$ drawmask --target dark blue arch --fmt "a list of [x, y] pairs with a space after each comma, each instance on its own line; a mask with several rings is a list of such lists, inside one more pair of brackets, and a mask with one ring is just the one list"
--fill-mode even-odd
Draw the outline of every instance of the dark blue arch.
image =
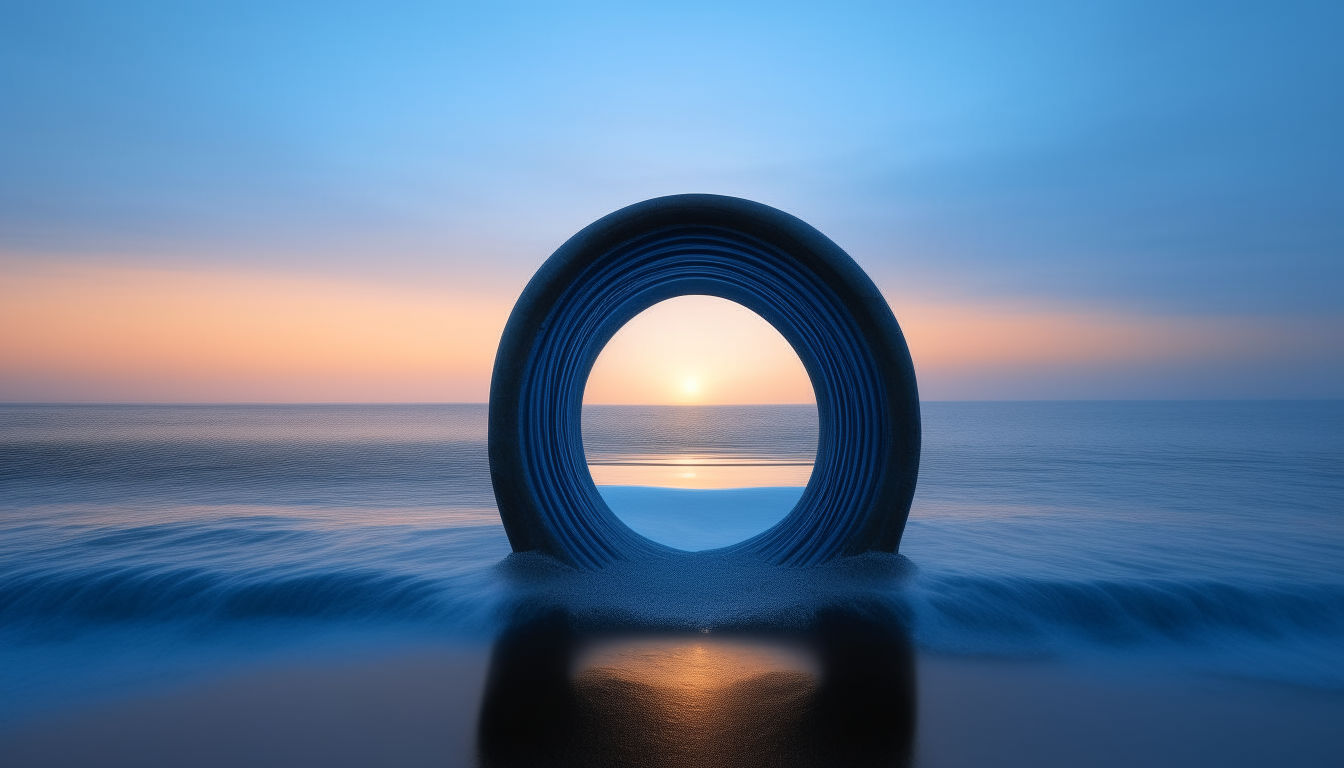
[[654, 198], [608, 215], [573, 236], [544, 263], [522, 293], [505, 327], [492, 375], [488, 435], [492, 482], [504, 525], [514, 551], [541, 551], [577, 567], [598, 568], [615, 559], [687, 556], [634, 533], [610, 512], [596, 490], [586, 464], [580, 431], [583, 390], [600, 351], [622, 325], [656, 302], [682, 295], [712, 295], [740, 303], [768, 320], [794, 347], [811, 379], [819, 411], [819, 444], [813, 474], [796, 507], [776, 525], [751, 539], [712, 553], [754, 556], [777, 564], [804, 565], [874, 550], [897, 551], [918, 477], [920, 418], [915, 374], [907, 346], [890, 307], [866, 274], [834, 243], [801, 220], [767, 206], [738, 198], [698, 194]]

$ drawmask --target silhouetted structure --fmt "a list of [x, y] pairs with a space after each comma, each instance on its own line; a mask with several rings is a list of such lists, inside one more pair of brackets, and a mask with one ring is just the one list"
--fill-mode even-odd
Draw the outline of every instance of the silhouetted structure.
[[489, 454], [494, 491], [505, 528], [515, 552], [540, 551], [577, 567], [596, 568], [614, 560], [676, 557], [679, 553], [635, 534], [609, 511], [595, 488], [585, 462], [580, 432], [583, 387], [600, 351], [621, 326], [654, 303], [680, 295], [705, 294], [736, 301], [764, 317], [791, 343], [809, 374], [818, 401], [819, 439], [813, 475], [798, 504], [779, 524], [748, 540], [718, 551], [782, 564], [805, 565], [870, 551], [897, 551], [917, 481], [920, 445], [920, 413], [914, 370], [905, 340], [887, 302], [869, 278], [842, 249], [800, 219], [755, 202], [714, 195], [680, 195], [649, 200], [612, 213], [573, 236], [543, 264], [519, 298], [504, 330], [492, 375], [489, 423]]

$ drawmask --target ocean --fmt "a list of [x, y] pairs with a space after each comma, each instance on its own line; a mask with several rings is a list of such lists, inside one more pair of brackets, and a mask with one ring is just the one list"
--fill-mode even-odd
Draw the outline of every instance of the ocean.
[[[500, 629], [500, 606], [510, 590], [497, 565], [511, 552], [493, 503], [486, 453], [485, 405], [0, 406], [0, 723], [41, 711], [297, 654], [307, 658], [416, 640], [485, 643]], [[1336, 692], [1344, 689], [1344, 402], [1095, 402], [925, 403], [921, 477], [901, 550], [917, 570], [891, 597], [909, 609], [916, 648], [934, 655], [1076, 660], [1253, 679]], [[816, 417], [813, 406], [595, 407], [585, 409], [584, 436], [592, 473], [612, 508], [645, 535], [688, 550], [719, 547], [763, 529], [786, 513], [805, 483], [815, 449]]]

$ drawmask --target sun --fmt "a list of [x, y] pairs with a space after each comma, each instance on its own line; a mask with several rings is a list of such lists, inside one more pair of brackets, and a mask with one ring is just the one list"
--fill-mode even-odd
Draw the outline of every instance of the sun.
[[689, 396], [693, 396], [699, 393], [700, 389], [700, 383], [698, 379], [694, 377], [685, 377], [682, 381], [682, 390], [685, 395]]

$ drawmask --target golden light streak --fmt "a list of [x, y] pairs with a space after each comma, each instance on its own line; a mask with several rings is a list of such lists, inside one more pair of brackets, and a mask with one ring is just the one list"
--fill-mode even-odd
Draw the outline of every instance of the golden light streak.
[[585, 650], [576, 661], [574, 675], [580, 682], [590, 676], [601, 676], [637, 682], [659, 691], [670, 704], [687, 704], [754, 678], [783, 673], [797, 676], [804, 685], [815, 683], [820, 674], [815, 660], [801, 649], [784, 644], [730, 639], [709, 635], [696, 639], [675, 638], [614, 641], [598, 644]]
[[758, 462], [725, 464], [710, 457], [692, 456], [675, 458], [661, 455], [646, 457], [628, 457], [620, 463], [589, 462], [588, 468], [596, 485], [637, 486], [650, 486], [695, 489], [712, 489], [750, 487], [801, 487], [807, 485], [813, 466], [811, 462]]
[[[383, 282], [238, 269], [172, 270], [75, 264], [51, 265], [0, 256], [0, 401], [255, 402], [485, 402], [499, 336], [516, 295], [511, 291], [480, 291], [457, 285]], [[915, 299], [894, 301], [926, 399], [995, 397], [999, 381], [1066, 381], [1070, 375], [1149, 370], [1157, 380], [1208, 362], [1253, 364], [1280, 359], [1309, 358], [1339, 323], [1278, 322], [1254, 317], [1164, 317], [1038, 302]], [[619, 331], [597, 361], [585, 391], [585, 402], [671, 404], [805, 403], [815, 401], [804, 368], [786, 341], [762, 319], [730, 301], [694, 296], [665, 301], [637, 317]]]
[[510, 302], [444, 288], [373, 284], [351, 280], [239, 271], [177, 271], [83, 266], [8, 270], [0, 284], [0, 358], [5, 370], [1, 395], [8, 400], [93, 400], [235, 402], [301, 401], [483, 401], [487, 396], [489, 371]]

